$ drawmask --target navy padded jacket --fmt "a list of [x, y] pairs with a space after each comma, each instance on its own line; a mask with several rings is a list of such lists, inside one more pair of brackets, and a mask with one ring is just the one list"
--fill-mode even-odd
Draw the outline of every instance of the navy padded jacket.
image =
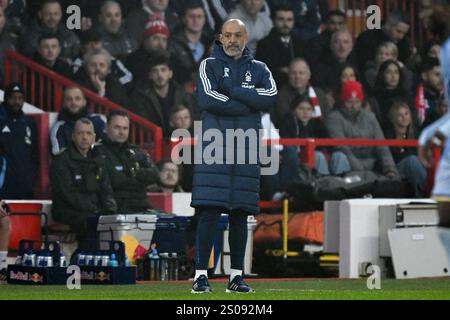
[[[261, 127], [261, 114], [269, 112], [276, 102], [277, 88], [271, 73], [265, 64], [254, 59], [246, 48], [242, 57], [237, 61], [226, 55], [221, 44], [216, 42], [211, 57], [204, 60], [200, 66], [197, 90], [197, 100], [202, 123], [203, 143], [198, 144], [197, 154], [205, 155], [210, 154], [208, 145], [212, 143], [217, 147], [217, 142], [213, 139], [206, 139], [204, 133], [210, 129], [216, 129], [222, 133], [224, 142], [227, 129], [235, 130], [240, 129], [244, 131], [254, 129], [258, 134]], [[247, 139], [245, 147], [237, 150], [237, 142], [234, 146], [234, 164], [226, 164], [227, 149], [224, 144], [220, 145], [223, 152], [221, 156], [222, 163], [216, 163], [207, 162], [217, 158], [219, 153], [213, 153], [213, 159], [203, 156], [202, 163], [194, 165], [193, 189], [191, 207], [211, 206], [220, 207], [228, 211], [237, 210], [253, 214], [259, 212], [259, 198], [260, 170], [259, 161], [249, 161], [249, 154], [251, 150], [258, 154], [258, 143], [250, 146]], [[236, 164], [236, 155], [245, 153], [246, 159], [245, 164]]]

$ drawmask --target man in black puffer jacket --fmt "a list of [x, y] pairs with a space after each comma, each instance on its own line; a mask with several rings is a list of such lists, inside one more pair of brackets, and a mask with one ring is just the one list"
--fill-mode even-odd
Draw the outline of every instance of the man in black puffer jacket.
[[119, 110], [115, 110], [108, 115], [108, 119], [105, 139], [97, 146], [106, 159], [106, 166], [118, 207], [118, 212], [122, 214], [142, 212], [151, 208], [147, 198], [147, 187], [157, 182], [158, 178], [158, 170], [151, 159], [149, 154], [135, 145], [128, 142], [130, 125], [129, 115], [125, 111]]

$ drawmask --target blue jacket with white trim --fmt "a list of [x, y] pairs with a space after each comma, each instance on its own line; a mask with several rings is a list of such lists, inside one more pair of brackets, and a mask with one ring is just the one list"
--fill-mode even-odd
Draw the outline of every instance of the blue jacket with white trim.
[[13, 115], [3, 103], [0, 107], [0, 165], [1, 169], [0, 174], [0, 199], [33, 199], [33, 188], [38, 175], [39, 163], [38, 135], [37, 126], [33, 119], [25, 115], [21, 112]]
[[96, 135], [96, 141], [103, 140], [106, 123], [106, 117], [103, 115], [88, 112], [86, 107], [80, 113], [76, 114], [72, 114], [64, 108], [58, 115], [57, 122], [53, 126], [50, 133], [50, 137], [52, 149], [52, 154], [55, 155], [59, 154], [62, 150], [70, 146], [72, 139], [72, 134], [76, 121], [81, 118], [85, 117], [92, 121]]
[[[253, 214], [259, 212], [259, 189], [260, 169], [258, 156], [259, 138], [259, 129], [261, 129], [261, 114], [269, 112], [275, 104], [277, 92], [276, 85], [271, 73], [265, 64], [254, 59], [246, 47], [242, 57], [237, 61], [226, 55], [221, 44], [217, 42], [210, 58], [205, 59], [200, 66], [197, 90], [197, 98], [202, 126], [203, 141], [199, 145], [203, 163], [194, 165], [193, 189], [191, 207], [210, 206], [220, 207], [230, 211], [242, 211]], [[239, 148], [238, 142], [233, 146], [234, 160], [231, 164], [226, 160], [230, 150], [225, 145], [226, 137], [225, 132], [230, 129], [235, 131], [241, 129], [247, 133], [250, 128], [257, 135], [252, 146], [247, 138], [245, 145]], [[216, 129], [222, 133], [222, 141], [206, 141], [205, 133], [210, 129]], [[245, 164], [237, 164], [237, 156], [245, 155]], [[221, 149], [222, 153], [218, 152], [210, 154], [213, 147]]]

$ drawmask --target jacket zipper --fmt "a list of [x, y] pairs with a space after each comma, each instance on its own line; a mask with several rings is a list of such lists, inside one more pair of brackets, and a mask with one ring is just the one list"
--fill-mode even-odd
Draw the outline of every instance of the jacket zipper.
[[[230, 196], [230, 200], [229, 209], [231, 210], [233, 209], [234, 195], [235, 192], [234, 187], [235, 169], [237, 156], [238, 155], [234, 154], [235, 159], [233, 159], [232, 170], [231, 181]], [[239, 83], [240, 82], [236, 82], [236, 77], [240, 75], [239, 74], [235, 74], [239, 72], [238, 64], [235, 62], [233, 62], [234, 70], [238, 71], [236, 72], [232, 72], [233, 85], [235, 85], [235, 83]], [[235, 130], [236, 126], [236, 120], [234, 116], [233, 118], [233, 130]], [[234, 140], [233, 143], [234, 145]]]

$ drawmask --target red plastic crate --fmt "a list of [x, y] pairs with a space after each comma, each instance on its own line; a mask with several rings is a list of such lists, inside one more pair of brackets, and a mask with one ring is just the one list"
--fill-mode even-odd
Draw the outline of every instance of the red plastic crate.
[[44, 205], [37, 203], [13, 203], [9, 202], [8, 204], [11, 210], [11, 214], [10, 218], [11, 224], [10, 237], [9, 250], [16, 251], [19, 249], [19, 244], [20, 240], [33, 240], [40, 241], [42, 233], [41, 230], [41, 212]]

